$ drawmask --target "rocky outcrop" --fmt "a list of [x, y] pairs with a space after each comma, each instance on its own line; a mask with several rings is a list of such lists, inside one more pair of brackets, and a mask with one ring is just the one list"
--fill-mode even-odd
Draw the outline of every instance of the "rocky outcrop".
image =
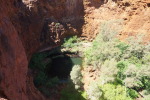
[[84, 0], [85, 14], [85, 18], [84, 16], [85, 23], [83, 27], [83, 36], [87, 37], [90, 41], [91, 40], [99, 33], [100, 29], [101, 23], [108, 20], [122, 20], [123, 24], [122, 30], [119, 36], [120, 39], [124, 39], [128, 37], [129, 36], [134, 36], [139, 33], [140, 34], [145, 34], [144, 40], [148, 41], [150, 36], [150, 5], [150, 1], [148, 0]]
[[[69, 0], [71, 1], [65, 0], [23, 0], [23, 1], [20, 5], [19, 9], [21, 10], [11, 17], [13, 23], [17, 29], [21, 39], [26, 41], [23, 41], [23, 45], [24, 45], [28, 55], [31, 55], [34, 51], [36, 47], [37, 49], [36, 44], [44, 45], [42, 44], [46, 42], [42, 40], [45, 40], [42, 38], [43, 34], [45, 34], [45, 27], [49, 25], [47, 24], [53, 22], [62, 24], [65, 28], [66, 31], [64, 36], [63, 37], [70, 35], [79, 34], [77, 35], [81, 34], [81, 27], [83, 24], [83, 14], [84, 16], [83, 9], [83, 1], [81, 0]], [[51, 40], [48, 40], [53, 44], [55, 44], [55, 41]], [[30, 33], [31, 33], [30, 36], [26, 35]], [[74, 2], [72, 4], [72, 1], [76, 1]], [[43, 28], [44, 30], [44, 32], [43, 33]], [[73, 6], [76, 5], [78, 6]], [[75, 10], [77, 9], [78, 11]]]

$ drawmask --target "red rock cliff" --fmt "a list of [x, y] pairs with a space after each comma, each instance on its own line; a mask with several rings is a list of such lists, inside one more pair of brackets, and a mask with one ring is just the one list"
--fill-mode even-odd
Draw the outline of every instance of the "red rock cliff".
[[[46, 33], [44, 33], [43, 29], [47, 22], [52, 22], [61, 23], [66, 29], [65, 35], [77, 34], [81, 34], [81, 29], [83, 17], [83, 4], [82, 0], [23, 0], [23, 2], [20, 0], [0, 0], [0, 91], [1, 97], [5, 98], [9, 100], [46, 100], [34, 86], [32, 80], [30, 76], [30, 72], [28, 72], [28, 62], [32, 54], [37, 51], [37, 49], [46, 44], [47, 41], [41, 41], [41, 36]], [[49, 40], [49, 45], [54, 44], [51, 46], [55, 46], [54, 40]]]
[[122, 20], [123, 24], [122, 30], [120, 34], [119, 34], [120, 39], [124, 39], [129, 36], [134, 36], [137, 34], [143, 34], [145, 35], [145, 39], [143, 40], [149, 41], [150, 35], [150, 0], [84, 0], [84, 4], [85, 14], [84, 21], [85, 23], [83, 27], [83, 36], [87, 36], [90, 40], [98, 34], [100, 30], [100, 26], [103, 21], [114, 20]]

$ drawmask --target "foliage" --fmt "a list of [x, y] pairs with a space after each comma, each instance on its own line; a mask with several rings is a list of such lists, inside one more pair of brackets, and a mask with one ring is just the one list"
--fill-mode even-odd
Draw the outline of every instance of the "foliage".
[[127, 76], [125, 77], [124, 81], [125, 85], [130, 88], [137, 87], [138, 85], [138, 78], [137, 74], [138, 70], [138, 67], [133, 64], [130, 64], [127, 69], [122, 73]]
[[94, 83], [90, 84], [90, 85], [86, 92], [89, 100], [135, 100], [133, 99], [138, 97], [138, 94], [135, 90], [129, 89], [124, 86], [111, 84], [109, 83], [102, 85], [99, 86], [98, 84]]
[[72, 82], [75, 84], [75, 88], [78, 89], [82, 86], [82, 81], [81, 83], [82, 77], [81, 70], [81, 66], [77, 65], [74, 65], [70, 74]]
[[[98, 82], [92, 83], [86, 91], [87, 98], [90, 100], [133, 100], [138, 97], [138, 92], [143, 92], [143, 97], [144, 95], [145, 100], [150, 100], [146, 98], [148, 98], [150, 94], [150, 44], [143, 44], [142, 41], [142, 36], [132, 37], [131, 37], [124, 42], [121, 41], [115, 38], [118, 33], [120, 32], [121, 27], [121, 20], [110, 20], [112, 21], [108, 21], [101, 24], [100, 35], [99, 33], [93, 42], [92, 41], [92, 46], [87, 49], [84, 53], [85, 62], [86, 66], [93, 66], [93, 70], [94, 69], [99, 71], [98, 76]], [[82, 79], [81, 68], [79, 65], [75, 65], [72, 69], [71, 74], [70, 72], [71, 79], [74, 84], [76, 88], [74, 88], [73, 84], [69, 84], [61, 93], [62, 97], [61, 100], [85, 100], [85, 92], [81, 91], [78, 90], [82, 88]], [[57, 78], [51, 80], [47, 78], [47, 77], [44, 72], [45, 67], [45, 63], [40, 63], [45, 55], [35, 55], [35, 59], [33, 55], [34, 60], [30, 62], [32, 64], [31, 68], [35, 69], [35, 65], [38, 69], [39, 73], [34, 80], [37, 85], [37, 86], [45, 84], [44, 85], [49, 88], [58, 82]], [[81, 42], [76, 36], [71, 37], [73, 38], [65, 39], [65, 43], [63, 44], [63, 48], [70, 50], [72, 50], [79, 47]], [[49, 91], [45, 91], [46, 93]]]
[[78, 36], [74, 36], [68, 39], [65, 38], [64, 40], [64, 44], [62, 46], [67, 49], [74, 48], [80, 45], [79, 44], [80, 39], [78, 38], [76, 37]]
[[44, 63], [42, 63], [42, 61], [47, 55], [48, 54], [41, 53], [37, 53], [33, 55], [29, 64], [29, 67], [32, 69], [40, 70], [44, 70], [46, 66], [46, 64]]
[[[92, 48], [91, 48], [85, 52], [85, 59], [86, 57], [85, 62], [88, 64], [94, 64], [95, 62], [98, 63], [102, 63], [106, 60], [109, 60], [113, 58], [116, 59], [119, 57], [120, 53], [119, 49], [118, 48], [114, 48], [114, 47], [116, 43], [114, 41], [110, 42], [102, 42], [96, 41], [98, 42], [94, 42]], [[108, 48], [109, 46], [109, 50]]]
[[35, 85], [44, 95], [49, 96], [50, 96], [51, 93], [50, 93], [49, 89], [57, 85], [58, 85], [59, 81], [59, 79], [57, 77], [51, 78], [50, 79], [47, 73], [46, 72], [46, 68], [47, 70], [46, 66], [51, 60], [50, 58], [49, 61], [45, 62], [44, 63], [44, 59], [48, 56], [49, 53], [37, 53], [33, 55], [29, 64], [29, 67], [35, 72], [34, 79], [34, 83]]
[[129, 89], [128, 87], [127, 91], [128, 95], [132, 98], [133, 98], [133, 99], [138, 97], [139, 96], [138, 92], [132, 89]]
[[100, 99], [102, 95], [102, 91], [96, 83], [94, 83], [90, 84], [90, 85], [86, 92], [89, 99], [92, 100], [99, 100]]
[[100, 86], [103, 92], [103, 98], [102, 96], [103, 99], [101, 100], [133, 100], [127, 92], [127, 88], [123, 86], [120, 85], [106, 84], [102, 86]]
[[50, 91], [50, 88], [57, 86], [59, 83], [59, 79], [57, 77], [51, 78], [49, 79], [46, 75], [45, 76], [43, 72], [41, 76], [39, 73], [39, 76], [35, 77], [34, 81], [35, 85], [44, 95], [49, 96], [51, 95], [52, 91]]
[[150, 67], [146, 66], [144, 66], [144, 65], [139, 68], [136, 66], [132, 64], [128, 66], [128, 68], [124, 73], [126, 76], [125, 80], [124, 81], [124, 82], [127, 87], [134, 88], [137, 90], [142, 89], [150, 90], [150, 83], [149, 85], [150, 79], [150, 74], [149, 70], [150, 72]]
[[47, 80], [48, 77], [47, 76], [44, 72], [40, 71], [36, 76], [34, 79], [34, 83], [37, 87], [41, 85], [44, 85]]
[[69, 83], [66, 88], [64, 88], [61, 92], [61, 99], [59, 100], [86, 100], [85, 97], [86, 99], [85, 95], [86, 97], [85, 92], [79, 91], [78, 91], [75, 89], [73, 84], [71, 83]]
[[45, 84], [47, 85], [44, 85], [48, 88], [50, 88], [56, 86], [59, 82], [59, 81], [58, 77], [53, 77], [55, 78], [48, 79], [46, 83]]
[[122, 24], [120, 20], [110, 20], [112, 21], [104, 22], [102, 23], [101, 27], [100, 32], [94, 41], [93, 40], [92, 47], [86, 51], [85, 52], [85, 56], [86, 60], [84, 61], [88, 64], [92, 64], [96, 62], [94, 61], [103, 62], [106, 60], [112, 59], [113, 58], [118, 59], [121, 54], [121, 51], [118, 50], [120, 49], [114, 46], [117, 46], [117, 40], [115, 39], [114, 38], [120, 30], [120, 27], [114, 27], [114, 25]]
[[[117, 20], [111, 20], [103, 22], [102, 22], [100, 30], [100, 34], [102, 35], [102, 39], [101, 37], [102, 41], [106, 42], [111, 41], [115, 38], [113, 37], [117, 37], [116, 36], [121, 29], [122, 27], [122, 23], [123, 21], [119, 19]], [[99, 37], [95, 40], [100, 39]]]
[[104, 84], [109, 82], [113, 82], [115, 79], [114, 75], [115, 76], [116, 76], [118, 71], [117, 67], [116, 66], [117, 62], [113, 59], [109, 60], [106, 60], [103, 64], [99, 65], [100, 67], [101, 73], [99, 73], [99, 84]]
[[[133, 98], [137, 98], [137, 92], [141, 91], [147, 91], [144, 93], [150, 94], [150, 44], [143, 44], [142, 41], [142, 37], [140, 36], [135, 37], [131, 37], [126, 41], [128, 42], [122, 42], [116, 39], [115, 37], [116, 35], [119, 31], [119, 29], [114, 28], [113, 30], [112, 28], [113, 26], [112, 21], [109, 21], [102, 24], [100, 33], [92, 43], [92, 47], [86, 50], [84, 55], [85, 57], [85, 62], [87, 66], [93, 66], [95, 69], [100, 71], [99, 76], [99, 84], [103, 85], [105, 87], [106, 84], [109, 84], [108, 87], [109, 87], [107, 91], [105, 91], [101, 88], [105, 95], [105, 92], [113, 91], [112, 93], [114, 92], [112, 88], [119, 88], [116, 90], [124, 91], [123, 96], [125, 94], [126, 94], [130, 97], [128, 99], [123, 97], [125, 97], [126, 96], [121, 97], [125, 99], [120, 99], [119, 94], [118, 95], [117, 99], [113, 99], [113, 98], [106, 100], [129, 100]], [[123, 88], [124, 86], [125, 90], [123, 90], [122, 86]]]

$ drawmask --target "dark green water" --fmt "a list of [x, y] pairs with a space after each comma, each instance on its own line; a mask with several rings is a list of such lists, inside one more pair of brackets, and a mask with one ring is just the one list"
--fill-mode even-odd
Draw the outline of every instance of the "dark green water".
[[70, 73], [72, 69], [73, 66], [76, 65], [82, 65], [82, 58], [80, 57], [72, 57], [64, 55], [59, 55], [59, 56], [51, 58], [52, 60], [47, 66], [47, 72], [50, 78], [51, 77], [58, 77], [60, 79], [68, 79], [70, 75]]
[[72, 57], [70, 58], [74, 65], [82, 65], [82, 58], [80, 57]]

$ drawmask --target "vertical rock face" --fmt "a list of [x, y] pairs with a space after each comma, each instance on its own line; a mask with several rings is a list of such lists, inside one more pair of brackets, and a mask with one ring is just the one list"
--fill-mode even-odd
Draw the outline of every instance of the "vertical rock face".
[[[72, 2], [68, 0], [23, 0], [23, 3], [22, 3], [20, 8], [18, 9], [22, 10], [18, 12], [10, 19], [12, 19], [15, 26], [16, 27], [17, 27], [19, 34], [23, 41], [23, 43], [27, 52], [30, 56], [34, 51], [36, 47], [37, 49], [36, 45], [38, 44], [42, 45], [44, 41], [38, 41], [40, 40], [42, 35], [46, 33], [42, 31], [44, 27], [45, 29], [45, 25], [48, 25], [48, 23], [53, 22], [60, 23], [64, 26], [67, 31], [64, 37], [67, 35], [72, 35], [76, 34], [80, 35], [82, 31], [81, 28], [83, 24], [84, 9], [83, 8], [83, 1], [81, 0], [75, 0]], [[30, 36], [26, 35], [30, 33], [31, 33]], [[54, 42], [52, 39], [51, 42]], [[30, 50], [27, 49], [31, 48], [30, 49]], [[17, 21], [17, 25], [16, 23]]]
[[84, 11], [83, 0], [66, 0], [66, 12], [67, 10], [66, 14], [67, 16], [63, 18], [63, 20], [64, 22], [72, 24], [75, 29], [76, 27], [79, 31], [80, 34], [82, 31], [81, 29], [83, 24], [84, 24], [84, 19], [83, 21], [84, 17]]
[[13, 0], [6, 1], [2, 0], [0, 2], [1, 2], [0, 7], [1, 5], [0, 13], [1, 11], [0, 18], [0, 91], [3, 95], [5, 97], [8, 99], [12, 100], [13, 97], [13, 99], [22, 100], [29, 100], [27, 99], [26, 90], [26, 83], [27, 67], [28, 63], [27, 58], [25, 52], [25, 50], [19, 37], [16, 29], [12, 23], [10, 19], [10, 17], [14, 12], [15, 14], [16, 10], [15, 8], [11, 8], [13, 4]]
[[[27, 0], [23, 0], [23, 2], [20, 0], [0, 0], [0, 35], [0, 92], [0, 96], [10, 100], [46, 100], [36, 88], [34, 87], [30, 72], [28, 72], [28, 62], [32, 54], [41, 46], [46, 43], [45, 41], [41, 41], [40, 39], [43, 33], [42, 31], [46, 22], [48, 21], [60, 23], [67, 29], [65, 30], [71, 30], [64, 33], [67, 35], [72, 35], [68, 33], [77, 34], [78, 34], [82, 31], [78, 25], [82, 26], [83, 9], [83, 5], [82, 0]], [[53, 44], [52, 46], [56, 45], [55, 44], [53, 40], [50, 40], [48, 44]]]
[[83, 0], [66, 0], [66, 8], [68, 12], [66, 12], [68, 17], [69, 16], [72, 17], [70, 16], [75, 17], [75, 15], [78, 15], [79, 18], [79, 15], [83, 15]]
[[[1, 64], [0, 68], [1, 80], [1, 84], [0, 82], [1, 90], [5, 93], [3, 94], [7, 94], [8, 99], [11, 99], [8, 97], [17, 98], [22, 100], [26, 100], [28, 98], [24, 95], [26, 94], [26, 84], [25, 86], [26, 81], [27, 67], [26, 67], [28, 63], [27, 62], [27, 58], [25, 52], [25, 51], [16, 31], [14, 27], [7, 17], [6, 18], [6, 19], [2, 21], [0, 27], [3, 29], [1, 33], [0, 39], [0, 48], [1, 56], [0, 54], [1, 60], [0, 59]], [[9, 31], [8, 29], [9, 27]]]

